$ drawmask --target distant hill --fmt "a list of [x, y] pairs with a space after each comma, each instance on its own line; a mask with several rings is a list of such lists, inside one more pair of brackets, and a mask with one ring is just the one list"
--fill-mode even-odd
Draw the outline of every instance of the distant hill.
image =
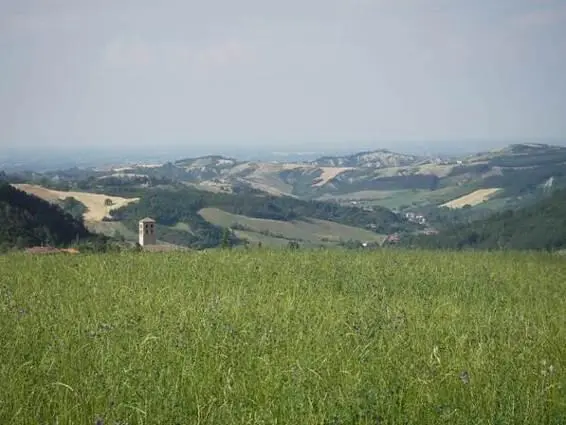
[[377, 150], [373, 151], [362, 152], [344, 156], [332, 156], [322, 157], [309, 164], [322, 167], [350, 167], [381, 168], [399, 167], [413, 165], [424, 162], [427, 162], [431, 159], [419, 156], [395, 153], [388, 150]]
[[407, 242], [408, 245], [427, 248], [456, 249], [472, 248], [483, 249], [551, 250], [566, 249], [566, 190], [558, 190], [548, 197], [527, 207], [516, 210], [508, 210], [495, 214], [488, 218], [475, 221], [471, 223], [448, 227], [437, 235], [429, 236], [418, 236]]
[[0, 251], [12, 248], [22, 248], [36, 245], [47, 244], [55, 246], [61, 246], [68, 245], [80, 239], [88, 238], [93, 236], [85, 227], [81, 220], [77, 220], [70, 214], [66, 213], [59, 207], [46, 201], [17, 189], [5, 183], [0, 183], [0, 241]]
[[[55, 189], [103, 193], [110, 187], [116, 196], [139, 197], [149, 188], [165, 188], [181, 184], [214, 193], [238, 193], [242, 190], [256, 190], [274, 196], [292, 197], [300, 200], [333, 201], [348, 206], [374, 207], [379, 206], [400, 211], [422, 214], [446, 205], [457, 211], [469, 206], [476, 211], [484, 210], [495, 212], [523, 206], [543, 193], [566, 187], [566, 147], [530, 143], [510, 145], [506, 148], [457, 157], [443, 157], [401, 154], [382, 149], [345, 155], [329, 156], [302, 162], [247, 161], [216, 155], [182, 159], [174, 162], [116, 166], [109, 169], [82, 169], [76, 168], [38, 174], [21, 172], [11, 177], [15, 183], [32, 183]], [[132, 193], [133, 186], [139, 191]]]

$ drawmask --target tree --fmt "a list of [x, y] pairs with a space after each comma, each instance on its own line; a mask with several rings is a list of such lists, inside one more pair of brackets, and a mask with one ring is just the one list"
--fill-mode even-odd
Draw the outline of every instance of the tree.
[[292, 250], [296, 250], [300, 248], [299, 242], [292, 240], [288, 242], [288, 248]]
[[48, 202], [19, 190], [7, 184], [0, 183], [0, 222], [4, 223], [0, 230], [0, 244], [20, 247], [47, 244], [57, 246], [70, 245], [78, 237], [87, 239], [93, 236], [85, 227], [83, 222], [64, 212], [60, 206]]
[[221, 247], [224, 249], [230, 248], [231, 247], [230, 238], [230, 233], [228, 229], [229, 228], [225, 228], [223, 232], [222, 239]]

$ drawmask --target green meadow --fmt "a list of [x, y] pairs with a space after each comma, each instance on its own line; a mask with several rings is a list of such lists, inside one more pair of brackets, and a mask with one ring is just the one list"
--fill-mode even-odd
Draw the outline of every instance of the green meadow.
[[456, 253], [385, 250], [370, 252], [331, 250], [270, 250], [252, 249], [162, 254], [130, 253], [106, 255], [38, 256], [19, 254], [0, 256], [0, 424], [62, 425], [67, 424], [302, 424], [339, 425], [358, 424], [566, 424], [566, 258], [549, 254], [513, 253]]

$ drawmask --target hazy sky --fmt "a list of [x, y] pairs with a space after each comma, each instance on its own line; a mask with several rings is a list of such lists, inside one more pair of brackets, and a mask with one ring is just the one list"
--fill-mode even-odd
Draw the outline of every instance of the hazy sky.
[[63, 147], [178, 145], [209, 147], [246, 145], [267, 148], [345, 146], [359, 142], [376, 147], [393, 147], [401, 141], [504, 140], [566, 137], [566, 0], [150, 0], [0, 0], [0, 147], [44, 146]]

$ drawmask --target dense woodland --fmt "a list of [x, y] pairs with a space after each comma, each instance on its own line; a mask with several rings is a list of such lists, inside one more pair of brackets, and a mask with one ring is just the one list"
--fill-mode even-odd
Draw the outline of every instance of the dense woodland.
[[36, 245], [42, 245], [65, 246], [92, 237], [81, 220], [77, 220], [70, 214], [66, 213], [58, 206], [19, 190], [5, 183], [0, 182], [0, 223], [0, 250], [6, 250], [14, 247], [21, 248]]
[[485, 219], [477, 220], [464, 224], [448, 226], [436, 236], [417, 236], [406, 240], [405, 246], [428, 248], [455, 249], [473, 248], [478, 249], [513, 249], [554, 250], [566, 248], [566, 190], [560, 190], [555, 192], [550, 196], [524, 208], [497, 213]]
[[68, 197], [63, 200], [57, 203], [65, 212], [69, 214], [77, 220], [81, 221], [83, 216], [87, 210], [84, 204], [72, 197]]

